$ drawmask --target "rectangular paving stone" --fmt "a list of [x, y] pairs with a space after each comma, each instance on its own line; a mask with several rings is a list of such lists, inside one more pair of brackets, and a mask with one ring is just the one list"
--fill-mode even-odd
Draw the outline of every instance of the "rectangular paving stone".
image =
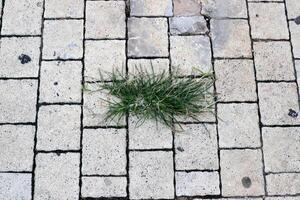
[[298, 25], [293, 21], [291, 21], [289, 22], [291, 35], [291, 40], [293, 48], [294, 57], [296, 58], [300, 58], [300, 25]]
[[37, 90], [37, 80], [0, 80], [0, 92], [1, 96], [0, 101], [0, 123], [28, 122], [35, 122], [36, 114]]
[[126, 129], [85, 129], [83, 133], [83, 137], [82, 170], [83, 175], [125, 175], [126, 173]]
[[65, 199], [77, 199], [79, 195], [79, 163], [80, 157], [79, 153], [65, 153], [61, 154], [51, 153], [44, 154], [39, 152], [36, 157], [35, 181], [34, 196], [34, 200], [57, 199], [61, 199], [62, 197]]
[[218, 172], [176, 172], [176, 195], [179, 196], [195, 196], [214, 195], [218, 195], [220, 194], [219, 181], [219, 176]]
[[298, 173], [285, 173], [281, 174], [270, 174], [266, 176], [267, 187], [268, 195], [294, 195], [299, 194], [300, 182], [300, 174]]
[[61, 102], [76, 102], [81, 103], [82, 83], [82, 62], [78, 61], [53, 61], [49, 62], [44, 60], [42, 63], [40, 75], [40, 91], [39, 102], [48, 102], [52, 103]]
[[27, 174], [21, 173], [23, 174], [11, 173], [0, 173], [0, 198], [4, 200], [4, 199], [15, 200], [30, 200], [31, 198], [31, 190], [32, 192], [31, 185], [31, 174]]
[[264, 195], [265, 191], [264, 190], [263, 165], [262, 164], [262, 154], [260, 150], [251, 150], [221, 150], [220, 153], [221, 170], [222, 192], [222, 196], [255, 196]]
[[249, 26], [247, 20], [239, 20], [234, 19], [230, 20], [211, 20], [211, 27], [212, 41], [214, 53], [214, 57], [227, 57], [232, 58], [243, 57], [250, 58], [252, 57], [251, 48], [251, 42], [249, 32]]
[[43, 43], [43, 59], [78, 59], [82, 58], [83, 54], [83, 20], [44, 20]]
[[300, 14], [300, 5], [298, 0], [286, 0], [285, 3], [286, 1], [286, 6], [288, 17], [289, 19], [293, 19], [297, 18]]
[[46, 0], [45, 3], [45, 10], [44, 17], [47, 18], [83, 18], [84, 14], [84, 0], [63, 0], [65, 1], [57, 0]]
[[[207, 15], [213, 18], [247, 18], [247, 8], [246, 1], [242, 0], [215, 0], [214, 5], [214, 7], [210, 9], [204, 9], [206, 8], [205, 3], [205, 1], [203, 1], [204, 2], [202, 6], [202, 14]], [[206, 1], [206, 2], [210, 2], [208, 1]]]
[[171, 48], [170, 50], [172, 67], [179, 70], [182, 75], [195, 75], [199, 74], [199, 70], [202, 71], [207, 72], [212, 70], [211, 57], [211, 51], [209, 39], [207, 36], [171, 36], [170, 41]]
[[218, 119], [219, 117], [218, 126], [219, 142], [219, 146], [225, 148], [234, 148], [234, 147], [238, 148], [249, 147], [261, 147], [260, 137], [260, 133], [258, 112], [258, 108], [257, 104], [241, 103], [243, 104], [218, 104]]
[[168, 57], [168, 26], [166, 18], [132, 18], [128, 18], [128, 51], [127, 49], [128, 56], [135, 57]]
[[100, 80], [99, 70], [102, 74], [104, 79], [108, 79], [110, 77], [106, 74], [115, 71], [113, 70], [125, 71], [126, 57], [125, 44], [125, 40], [104, 40], [100, 41], [85, 41], [85, 68], [84, 75], [86, 76], [86, 80], [90, 80], [94, 81], [96, 80]]
[[4, 10], [3, 13], [2, 26], [1, 35], [37, 35], [41, 34], [42, 19], [43, 7], [43, 0], [9, 0], [5, 2]]
[[37, 140], [37, 149], [42, 150], [76, 150], [80, 149], [80, 136], [81, 132], [80, 129], [80, 125], [81, 107], [76, 105], [50, 105], [48, 106], [43, 106], [39, 108], [38, 117]]
[[261, 122], [265, 125], [285, 125], [287, 124], [292, 125], [300, 123], [299, 117], [293, 117], [288, 114], [294, 111], [299, 112], [298, 98], [298, 94], [297, 87], [295, 83], [258, 83], [258, 91], [261, 116]]
[[[253, 198], [244, 197], [240, 198], [220, 198], [217, 200], [264, 200], [261, 198]], [[208, 200], [205, 198], [206, 199], [197, 198], [193, 200]], [[213, 199], [208, 199], [211, 200], [215, 200]]]
[[161, 1], [153, 0], [131, 0], [130, 3], [130, 15], [133, 16], [171, 16], [173, 15], [172, 6], [172, 0], [159, 0]]
[[289, 42], [281, 41], [274, 42], [254, 42], [254, 57], [256, 72], [257, 80], [295, 80], [292, 52], [291, 47]]
[[264, 199], [269, 200], [299, 200], [300, 198], [300, 196], [290, 197], [287, 196], [283, 197], [267, 197]]
[[203, 16], [180, 16], [178, 17], [173, 17], [169, 19], [170, 29], [170, 33], [173, 35], [191, 35], [204, 34], [208, 33], [207, 22]]
[[0, 128], [0, 145], [2, 150], [0, 154], [0, 171], [32, 171], [33, 159], [34, 138], [35, 132], [35, 127], [33, 126], [17, 125], [19, 126], [11, 125], [2, 125]]
[[156, 123], [154, 120], [147, 120], [142, 124], [141, 125], [139, 121], [140, 120], [135, 117], [130, 117], [129, 120], [129, 148], [132, 149], [153, 149], [172, 148], [172, 144], [173, 140], [172, 132], [170, 128], [164, 125], [159, 122]]
[[211, 124], [192, 124], [183, 126], [184, 131], [182, 132], [175, 133], [175, 160], [176, 166], [175, 164], [177, 170], [206, 170], [204, 169], [216, 170], [219, 168], [218, 155], [218, 150], [216, 126]]
[[129, 152], [129, 175], [130, 179], [129, 188], [129, 193], [130, 199], [174, 199], [174, 188], [173, 181], [174, 177], [173, 164], [173, 156], [172, 152], [160, 151], [148, 151], [143, 152]]
[[218, 97], [221, 101], [257, 101], [255, 77], [253, 62], [252, 60], [239, 60], [216, 60], [215, 62], [216, 90]]
[[[252, 38], [259, 39], [289, 39], [289, 35], [286, 18], [285, 13], [285, 8], [283, 3], [249, 3], [249, 10], [251, 30]], [[267, 10], [268, 12], [265, 11]]]
[[40, 55], [40, 50], [41, 38], [39, 37], [20, 38], [15, 37], [7, 38], [0, 38], [0, 49], [1, 47], [0, 56], [0, 77], [37, 77], [38, 75]]
[[86, 38], [102, 39], [103, 38], [125, 38], [126, 23], [125, 22], [125, 1], [86, 1]]
[[[128, 59], [128, 70], [129, 74], [138, 74], [141, 69], [144, 71], [145, 71], [152, 73], [154, 70], [154, 73], [161, 73], [165, 72], [167, 75], [169, 72], [169, 59], [162, 59], [158, 58], [156, 59]], [[153, 67], [153, 71], [152, 70]]]
[[300, 148], [299, 150], [300, 142], [300, 127], [277, 127], [273, 128], [262, 128], [263, 141], [263, 145], [265, 168], [266, 172], [279, 172], [300, 171]]
[[202, 7], [202, 1], [200, 0], [184, 0], [186, 1], [178, 0], [173, 0], [174, 11], [174, 15], [177, 16], [189, 16], [200, 15]]
[[107, 198], [112, 197], [126, 197], [127, 194], [126, 189], [127, 181], [126, 177], [82, 177], [82, 184], [81, 195], [84, 197], [90, 197], [94, 198], [107, 197]]

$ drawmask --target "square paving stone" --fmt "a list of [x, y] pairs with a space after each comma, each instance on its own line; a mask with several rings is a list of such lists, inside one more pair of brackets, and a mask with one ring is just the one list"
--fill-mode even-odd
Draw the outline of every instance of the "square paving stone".
[[127, 181], [126, 177], [82, 177], [82, 196], [85, 197], [90, 197], [94, 198], [107, 197], [107, 198], [112, 197], [126, 197], [127, 193], [126, 191]]
[[173, 0], [174, 11], [174, 15], [177, 16], [189, 16], [200, 15], [202, 7], [202, 1], [200, 0]]
[[156, 58], [158, 59], [128, 59], [128, 68], [129, 74], [138, 74], [141, 69], [148, 72], [152, 73], [152, 68], [154, 73], [161, 73], [165, 72], [167, 75], [169, 72], [169, 59], [162, 59]]
[[83, 20], [45, 20], [44, 24], [43, 45], [43, 59], [78, 59], [82, 58], [83, 54]]
[[243, 104], [218, 104], [218, 115], [219, 121], [218, 125], [219, 143], [220, 147], [228, 148], [232, 148], [237, 147], [235, 148], [252, 147], [261, 147], [260, 137], [260, 133], [258, 112], [258, 108], [257, 104], [241, 103]]
[[211, 23], [212, 41], [214, 53], [214, 57], [227, 57], [231, 58], [241, 57], [252, 58], [251, 47], [251, 43], [249, 31], [249, 26], [247, 20], [238, 20], [212, 20]]
[[[244, 0], [215, 0], [214, 7], [213, 9], [207, 10], [204, 3], [202, 11], [203, 14], [209, 16], [213, 18], [247, 18], [247, 8], [246, 1]], [[205, 1], [208, 2], [210, 1]]]
[[176, 172], [176, 192], [177, 196], [197, 196], [214, 195], [218, 195], [220, 194], [219, 181], [219, 176], [218, 172]]
[[192, 124], [183, 126], [184, 132], [175, 133], [175, 160], [176, 166], [175, 164], [177, 170], [204, 170], [208, 169], [211, 170], [215, 170], [219, 168], [218, 155], [218, 146], [217, 137], [216, 126], [211, 124]]
[[32, 171], [33, 159], [34, 138], [35, 132], [35, 126], [30, 126], [16, 125], [18, 126], [10, 125], [2, 125], [0, 128], [0, 145], [2, 150], [0, 154], [0, 171]]
[[158, 122], [148, 120], [143, 123], [144, 124], [140, 124], [139, 120], [135, 117], [130, 117], [129, 120], [129, 148], [132, 149], [153, 149], [168, 148], [172, 148], [172, 143], [173, 139], [172, 132], [170, 128]]
[[173, 14], [172, 7], [172, 0], [159, 0], [161, 1], [153, 0], [131, 0], [130, 3], [130, 15], [133, 16], [172, 16]]
[[254, 58], [257, 77], [258, 80], [295, 80], [292, 53], [291, 47], [289, 42], [284, 42], [279, 41], [275, 42], [254, 42]]
[[103, 38], [125, 38], [126, 25], [125, 6], [125, 1], [86, 1], [86, 38], [102, 39]]
[[207, 36], [172, 36], [170, 39], [170, 43], [171, 47], [170, 51], [172, 64], [172, 67], [179, 70], [182, 75], [195, 75], [199, 74], [199, 70], [205, 72], [212, 71], [211, 55], [211, 51], [209, 39]]
[[112, 72], [115, 70], [119, 70], [120, 72], [125, 71], [126, 57], [125, 45], [125, 41], [115, 40], [105, 40], [101, 41], [85, 41], [85, 70], [84, 75], [86, 76], [86, 80], [90, 80], [94, 81], [100, 79], [100, 71], [102, 74], [104, 79], [108, 79], [108, 75], [106, 73]]
[[263, 165], [262, 164], [262, 154], [260, 150], [221, 150], [220, 154], [221, 170], [222, 192], [222, 196], [255, 196], [264, 195], [265, 191], [264, 190]]
[[281, 174], [270, 174], [266, 176], [267, 187], [268, 195], [294, 195], [299, 194], [300, 182], [300, 174], [298, 173], [285, 173]]
[[293, 19], [297, 18], [300, 14], [300, 5], [298, 0], [286, 0], [285, 3], [286, 1], [286, 5], [288, 17], [289, 19]]
[[42, 63], [40, 75], [40, 97], [39, 102], [48, 102], [52, 103], [57, 102], [81, 102], [82, 83], [82, 63], [79, 61], [68, 61], [64, 62], [60, 61], [50, 61], [52, 62], [43, 61]]
[[44, 17], [47, 18], [83, 18], [84, 14], [84, 0], [62, 0], [64, 1], [58, 0], [46, 0], [45, 3], [45, 10]]
[[1, 96], [0, 101], [0, 123], [28, 122], [35, 122], [36, 114], [37, 90], [37, 80], [0, 80], [0, 92]]
[[291, 21], [290, 24], [291, 40], [293, 48], [294, 56], [296, 58], [300, 58], [300, 25], [298, 25], [293, 21]]
[[31, 178], [32, 180], [31, 174], [27, 174], [7, 173], [1, 173], [0, 176], [0, 198], [4, 200], [31, 200], [31, 190], [32, 192], [31, 185]]
[[252, 37], [256, 39], [289, 39], [289, 35], [287, 23], [285, 13], [285, 8], [283, 3], [249, 3], [249, 9], [250, 21]]
[[38, 115], [37, 141], [37, 149], [42, 150], [76, 150], [80, 149], [80, 136], [81, 132], [80, 129], [80, 125], [81, 107], [76, 105], [51, 105], [49, 106], [44, 106], [40, 107]]
[[258, 91], [261, 116], [261, 122], [265, 125], [284, 125], [288, 124], [291, 125], [296, 124], [300, 124], [299, 117], [293, 117], [288, 113], [295, 112], [299, 112], [298, 98], [298, 94], [297, 87], [295, 83], [258, 83]]
[[3, 13], [2, 25], [1, 34], [6, 35], [37, 35], [41, 34], [42, 19], [43, 9], [43, 0], [10, 0], [5, 2], [5, 5]]
[[253, 101], [257, 100], [255, 78], [253, 62], [252, 60], [216, 60], [215, 62], [216, 90], [219, 100], [224, 101]]
[[128, 18], [128, 56], [135, 57], [168, 57], [168, 26], [166, 18]]
[[150, 151], [146, 152], [129, 152], [129, 174], [130, 178], [129, 189], [129, 193], [130, 199], [174, 199], [174, 188], [173, 181], [174, 177], [173, 164], [173, 156], [172, 152], [160, 151]]
[[36, 157], [35, 181], [34, 196], [34, 200], [57, 199], [61, 199], [62, 197], [65, 199], [77, 199], [79, 195], [79, 175], [80, 167], [79, 169], [80, 153], [62, 153], [64, 154], [48, 153], [44, 154], [39, 152]]
[[0, 49], [1, 47], [0, 56], [0, 77], [37, 77], [38, 75], [40, 55], [40, 50], [41, 38], [37, 37], [20, 38], [14, 37], [8, 38], [1, 38], [0, 43]]
[[300, 152], [300, 127], [278, 127], [274, 128], [262, 128], [263, 140], [263, 146], [265, 166], [265, 172], [273, 172], [296, 171], [300, 171], [300, 158], [299, 160]]
[[126, 129], [85, 129], [83, 133], [83, 139], [82, 172], [85, 175], [126, 175]]

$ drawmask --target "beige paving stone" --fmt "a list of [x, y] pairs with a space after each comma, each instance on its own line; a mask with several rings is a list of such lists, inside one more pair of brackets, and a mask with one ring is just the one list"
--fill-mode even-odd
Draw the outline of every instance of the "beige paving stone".
[[37, 80], [0, 80], [0, 92], [1, 96], [0, 101], [0, 123], [29, 122], [35, 122], [36, 114], [37, 90]]
[[224, 101], [257, 101], [256, 88], [254, 71], [253, 60], [216, 60], [215, 63], [216, 91], [218, 95], [219, 100]]
[[176, 166], [175, 164], [177, 170], [206, 170], [204, 169], [216, 170], [219, 168], [218, 157], [218, 153], [217, 137], [216, 126], [211, 124], [192, 124], [183, 126], [184, 132], [175, 132], [175, 160]]
[[270, 174], [266, 176], [267, 188], [268, 194], [271, 195], [292, 195], [299, 194], [300, 182], [300, 174], [298, 173], [287, 173], [285, 174]]
[[129, 120], [129, 148], [132, 149], [153, 149], [168, 148], [172, 148], [172, 143], [173, 139], [172, 132], [170, 128], [164, 125], [159, 122], [156, 123], [154, 120], [148, 120], [143, 123], [144, 124], [140, 124], [139, 120], [135, 117], [130, 117]]
[[258, 80], [295, 80], [292, 53], [291, 47], [289, 42], [277, 41], [279, 42], [254, 42], [254, 58], [256, 71], [256, 75]]
[[136, 18], [128, 18], [128, 51], [127, 49], [128, 56], [135, 57], [168, 57], [168, 28], [167, 19], [163, 18]]
[[126, 192], [126, 188], [127, 182], [126, 177], [82, 177], [82, 188], [81, 192], [83, 197], [91, 197], [95, 198], [100, 197], [126, 197], [127, 193]]
[[126, 173], [126, 129], [85, 129], [83, 133], [83, 138], [82, 171], [83, 175], [125, 175]]
[[173, 15], [172, 6], [172, 0], [159, 0], [161, 1], [153, 0], [131, 0], [130, 3], [130, 15], [133, 16], [171, 16]]
[[[249, 6], [250, 23], [251, 27], [252, 38], [263, 39], [288, 39], [289, 37], [288, 29], [285, 14], [285, 9], [284, 4], [280, 3], [250, 3]], [[267, 10], [268, 12], [265, 11]]]
[[10, 0], [5, 2], [3, 14], [1, 34], [4, 35], [37, 35], [41, 34], [42, 19], [43, 7], [43, 0]]
[[39, 108], [38, 117], [37, 140], [37, 149], [40, 150], [80, 150], [80, 135], [81, 134], [80, 127], [80, 123], [81, 107], [76, 105], [50, 105], [48, 106], [43, 106]]
[[285, 3], [286, 1], [286, 5], [288, 17], [289, 19], [293, 19], [297, 18], [300, 14], [300, 6], [299, 1], [295, 0], [286, 0]]
[[14, 37], [10, 38], [1, 38], [0, 43], [0, 49], [1, 47], [0, 56], [0, 77], [37, 77], [38, 75], [39, 64], [40, 56], [40, 46], [41, 40], [39, 37], [25, 38], [21, 38]]
[[7, 173], [1, 173], [0, 176], [0, 198], [4, 200], [4, 199], [17, 200], [30, 200], [31, 198], [31, 174], [27, 174]]
[[182, 16], [180, 17], [173, 17], [169, 19], [170, 27], [170, 33], [173, 35], [189, 35], [204, 34], [208, 32], [207, 23], [203, 16]]
[[205, 9], [205, 3], [203, 2], [208, 2], [207, 0], [202, 2], [204, 3], [204, 6], [202, 12], [202, 14], [209, 16], [213, 18], [247, 18], [247, 10], [246, 1], [242, 0], [215, 0], [214, 3], [214, 9], [209, 10]]
[[211, 20], [211, 27], [212, 41], [214, 53], [214, 57], [232, 57], [236, 58], [237, 57], [245, 57], [249, 58], [252, 57], [251, 48], [251, 42], [249, 32], [249, 26], [247, 20], [238, 20]]
[[130, 178], [129, 189], [129, 195], [131, 199], [174, 199], [174, 190], [173, 181], [174, 177], [173, 164], [173, 157], [172, 152], [158, 151], [148, 151], [143, 152], [129, 152], [129, 174]]
[[258, 83], [258, 91], [260, 108], [261, 116], [261, 122], [265, 125], [285, 125], [287, 124], [292, 125], [300, 123], [299, 117], [293, 117], [289, 115], [290, 111], [299, 112], [298, 97], [297, 91], [297, 87], [295, 83]]
[[184, 172], [176, 172], [176, 194], [179, 196], [193, 196], [202, 195], [200, 196], [209, 195], [218, 195], [220, 194], [219, 181], [219, 176], [218, 172], [188, 172], [190, 173]]
[[35, 127], [33, 126], [17, 125], [19, 126], [9, 125], [2, 125], [0, 128], [0, 145], [2, 150], [0, 154], [0, 171], [32, 171], [33, 159], [34, 138], [35, 132]]
[[174, 15], [177, 16], [185, 16], [200, 15], [200, 13], [202, 8], [201, 4], [201, 0], [175, 0], [173, 1], [174, 11]]
[[262, 154], [260, 150], [221, 150], [220, 154], [221, 170], [222, 192], [222, 196], [257, 196], [265, 194], [264, 187], [263, 169], [262, 160]]
[[212, 70], [211, 57], [211, 52], [209, 38], [206, 36], [171, 36], [170, 41], [171, 45], [170, 50], [171, 57], [172, 67], [179, 70], [182, 75], [196, 75], [200, 73], [200, 71], [207, 72]]
[[86, 38], [102, 39], [103, 38], [125, 38], [126, 23], [125, 22], [125, 1], [86, 1]]
[[83, 20], [45, 20], [44, 24], [43, 39], [43, 59], [78, 59], [82, 58], [83, 54]]
[[290, 25], [291, 39], [292, 44], [293, 48], [294, 56], [296, 58], [300, 58], [300, 26], [295, 23], [296, 22], [291, 21], [289, 25]]
[[299, 160], [300, 150], [299, 148], [300, 144], [300, 127], [277, 127], [275, 128], [262, 128], [263, 140], [263, 149], [264, 153], [265, 171], [268, 172], [279, 172], [300, 171], [300, 158]]
[[218, 104], [218, 118], [219, 118], [218, 122], [219, 146], [226, 148], [231, 148], [238, 147], [236, 148], [251, 147], [258, 147], [261, 145], [260, 138], [259, 120], [258, 113], [258, 108], [257, 104], [241, 103], [243, 104]]
[[[157, 73], [163, 73], [163, 72], [167, 74], [169, 73], [169, 59], [163, 59], [157, 58], [159, 59], [128, 59], [128, 68], [129, 74], [138, 74], [140, 70], [146, 71], [152, 73], [152, 72]], [[153, 72], [152, 70], [153, 67]]]
[[58, 0], [46, 0], [45, 3], [45, 12], [44, 17], [47, 18], [83, 18], [84, 14], [84, 0], [62, 0], [64, 1]]
[[36, 159], [35, 179], [34, 198], [35, 200], [56, 199], [61, 199], [62, 197], [65, 199], [77, 199], [79, 195], [79, 163], [80, 157], [79, 153], [66, 153], [58, 155], [54, 153], [41, 154], [37, 154]]
[[105, 40], [101, 41], [85, 41], [85, 70], [84, 74], [86, 78], [84, 80], [100, 80], [100, 76], [99, 72], [102, 72], [103, 78], [109, 80], [109, 77], [107, 73], [113, 72], [114, 70], [123, 71], [125, 72], [126, 57], [125, 52], [126, 54], [125, 47], [125, 41], [121, 40]]
[[82, 79], [82, 63], [79, 61], [68, 61], [64, 62], [60, 61], [55, 61], [51, 62], [43, 61], [42, 63], [40, 75], [40, 92], [39, 101], [42, 102], [76, 102], [80, 103], [81, 101], [82, 83], [81, 85]]

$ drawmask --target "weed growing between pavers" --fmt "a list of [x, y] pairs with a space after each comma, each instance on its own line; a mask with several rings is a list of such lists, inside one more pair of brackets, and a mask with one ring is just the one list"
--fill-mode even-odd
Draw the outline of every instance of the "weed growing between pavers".
[[215, 103], [215, 95], [212, 88], [214, 83], [214, 78], [213, 73], [208, 73], [198, 72], [201, 74], [196, 78], [192, 77], [178, 78], [181, 75], [177, 72], [175, 72], [170, 76], [168, 72], [164, 71], [158, 74], [154, 72], [153, 67], [150, 72], [139, 68], [135, 74], [124, 75], [119, 71], [115, 71], [111, 73], [106, 73], [105, 75], [110, 81], [106, 82], [100, 72], [101, 79], [92, 84], [96, 84], [96, 88], [92, 89], [86, 84], [83, 90], [97, 92], [105, 92], [117, 98], [116, 100], [101, 99], [108, 103], [108, 110], [105, 117], [105, 121], [116, 121], [118, 122], [128, 114], [132, 116], [136, 116], [139, 119], [136, 125], [140, 125], [147, 120], [154, 120], [167, 126], [173, 128], [173, 123], [179, 123], [179, 118], [188, 117], [198, 121], [198, 115], [202, 113], [213, 112], [212, 108]]

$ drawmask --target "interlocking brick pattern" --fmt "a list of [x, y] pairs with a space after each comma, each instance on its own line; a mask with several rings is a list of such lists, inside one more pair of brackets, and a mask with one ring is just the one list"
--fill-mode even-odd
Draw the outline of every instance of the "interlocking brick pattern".
[[[62, 0], [0, 0], [0, 187], [0, 200], [23, 200], [154, 199], [199, 200], [208, 199], [231, 200], [300, 200], [300, 130], [299, 101], [300, 65], [300, 0]], [[129, 116], [118, 123], [103, 121], [107, 103], [103, 99], [114, 98], [103, 92], [91, 93], [81, 91], [83, 83], [94, 89], [99, 69], [110, 72], [115, 69], [123, 69], [124, 74], [135, 73], [135, 66], [141, 66], [147, 70], [152, 64], [155, 72], [179, 68], [184, 75], [197, 75], [197, 69], [215, 72], [216, 81], [214, 89], [218, 94], [219, 100], [214, 110], [215, 116], [210, 113], [201, 115], [200, 123], [190, 119], [181, 119], [184, 132], [173, 132], [168, 128], [150, 121], [139, 127], [135, 127], [136, 117]]]

